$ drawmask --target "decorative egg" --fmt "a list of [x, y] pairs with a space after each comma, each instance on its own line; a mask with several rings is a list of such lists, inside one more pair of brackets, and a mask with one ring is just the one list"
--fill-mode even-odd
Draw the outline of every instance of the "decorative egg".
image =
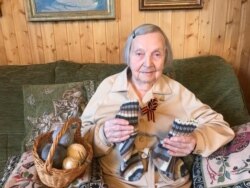
[[[70, 126], [72, 127], [68, 128], [64, 135], [63, 134], [60, 140], [59, 139], [59, 144], [63, 145], [63, 146], [67, 147], [71, 144], [72, 144], [74, 140], [75, 128], [76, 127]], [[61, 127], [57, 127], [53, 132], [52, 136], [53, 140], [54, 140], [60, 131], [61, 129]]]
[[67, 156], [69, 156], [77, 160], [78, 161], [82, 162], [81, 163], [86, 159], [87, 153], [87, 152], [84, 146], [80, 144], [76, 143], [74, 143], [70, 145], [67, 149]]
[[79, 161], [71, 157], [66, 157], [63, 161], [63, 166], [62, 164], [63, 169], [69, 169], [76, 168], [81, 165]]
[[[63, 168], [62, 167], [63, 161], [66, 156], [67, 152], [67, 150], [61, 145], [57, 145], [55, 151], [53, 158], [53, 162], [52, 167], [59, 169]], [[45, 145], [42, 150], [41, 155], [41, 157], [45, 162], [47, 158], [51, 147], [52, 145], [52, 143], [49, 143]]]

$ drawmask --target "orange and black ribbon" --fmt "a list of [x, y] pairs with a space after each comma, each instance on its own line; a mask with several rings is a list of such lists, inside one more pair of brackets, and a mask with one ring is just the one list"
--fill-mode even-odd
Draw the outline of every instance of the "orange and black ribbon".
[[158, 100], [154, 98], [155, 99], [151, 99], [147, 104], [148, 105], [144, 107], [140, 109], [142, 110], [141, 111], [143, 115], [146, 114], [147, 114], [148, 121], [149, 121], [153, 120], [151, 121], [155, 122], [155, 117], [154, 112], [156, 109], [158, 105]]

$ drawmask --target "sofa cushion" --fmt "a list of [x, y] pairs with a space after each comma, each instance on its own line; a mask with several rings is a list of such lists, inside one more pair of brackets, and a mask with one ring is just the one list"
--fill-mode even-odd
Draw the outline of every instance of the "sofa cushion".
[[225, 187], [229, 188], [234, 187], [250, 187], [250, 122], [245, 124], [233, 127], [236, 135], [234, 139], [229, 143], [219, 149], [208, 157], [204, 157], [198, 156], [195, 159], [193, 169], [193, 183], [194, 187], [212, 187], [217, 188]]
[[57, 66], [55, 70], [56, 76], [56, 78], [55, 82], [58, 83], [73, 82], [77, 82], [85, 80], [94, 80], [98, 81], [102, 80], [110, 75], [117, 73], [123, 70], [126, 66], [127, 65], [121, 64], [113, 64], [93, 63], [87, 63], [81, 64], [68, 61], [60, 61]]
[[231, 65], [225, 62], [225, 60], [220, 57], [216, 56], [205, 56], [201, 57], [174, 60], [175, 79], [181, 83], [189, 89], [203, 102], [209, 105], [216, 111], [222, 114], [227, 122], [232, 126], [241, 124], [250, 121], [250, 117], [246, 107], [238, 80]]
[[86, 98], [87, 100], [87, 103], [95, 92], [101, 81], [91, 80], [84, 80], [82, 81], [84, 86]]
[[55, 75], [54, 70], [56, 66], [55, 62], [50, 64], [32, 65], [14, 65], [0, 66], [0, 116], [0, 177], [2, 174], [2, 170], [9, 156], [19, 153], [21, 150], [21, 146], [20, 142], [24, 137], [23, 108], [23, 101], [22, 84], [43, 84], [54, 83]]
[[26, 131], [26, 136], [24, 140], [24, 150], [26, 151], [32, 149], [34, 142], [35, 138], [39, 135], [55, 129], [57, 125], [61, 125], [70, 117], [79, 117], [82, 113], [87, 101], [85, 95], [83, 87], [84, 87], [83, 82], [74, 82], [70, 83], [61, 84], [39, 85], [23, 85], [24, 109], [24, 119]]

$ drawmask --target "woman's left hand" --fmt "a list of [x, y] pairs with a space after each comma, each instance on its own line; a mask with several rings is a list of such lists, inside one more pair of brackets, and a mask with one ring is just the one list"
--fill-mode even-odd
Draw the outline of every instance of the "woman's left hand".
[[179, 156], [181, 157], [189, 155], [194, 149], [196, 145], [196, 140], [194, 136], [192, 135], [188, 135], [190, 136], [174, 136], [170, 138], [167, 138], [163, 139], [162, 143], [164, 147], [168, 149], [168, 153], [173, 156]]

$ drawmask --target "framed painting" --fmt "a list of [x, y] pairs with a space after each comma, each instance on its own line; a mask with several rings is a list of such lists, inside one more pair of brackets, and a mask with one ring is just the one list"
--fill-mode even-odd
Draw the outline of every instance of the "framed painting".
[[139, 9], [142, 10], [162, 10], [167, 9], [171, 10], [176, 9], [198, 9], [203, 7], [202, 0], [139, 0]]
[[27, 16], [29, 21], [51, 21], [80, 20], [84, 20], [111, 19], [115, 19], [115, 0], [26, 0], [27, 4]]
[[1, 11], [2, 1], [4, 0], [0, 0], [0, 18], [2, 15], [2, 9]]

